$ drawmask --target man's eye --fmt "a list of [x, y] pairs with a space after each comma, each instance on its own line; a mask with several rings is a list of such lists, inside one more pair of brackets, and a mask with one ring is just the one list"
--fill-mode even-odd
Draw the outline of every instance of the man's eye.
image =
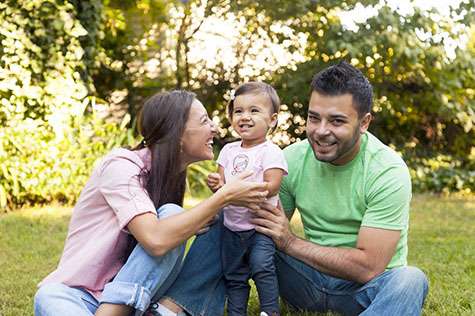
[[344, 120], [336, 119], [334, 121], [333, 119], [333, 124], [336, 125], [341, 125], [345, 123], [345, 122]]

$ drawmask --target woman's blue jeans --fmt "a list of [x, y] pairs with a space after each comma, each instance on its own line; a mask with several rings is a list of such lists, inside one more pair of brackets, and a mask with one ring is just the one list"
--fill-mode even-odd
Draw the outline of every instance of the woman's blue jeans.
[[[414, 267], [399, 267], [387, 271], [365, 284], [361, 284], [333, 277], [320, 272], [300, 261], [281, 252], [277, 252], [275, 256], [275, 262], [279, 284], [280, 297], [296, 310], [315, 312], [322, 312], [332, 310], [347, 315], [383, 315], [387, 316], [412, 315], [420, 315], [424, 301], [428, 291], [428, 280], [422, 271]], [[185, 309], [187, 313], [196, 316], [200, 315], [213, 316], [223, 315], [225, 302], [225, 289], [222, 268], [220, 261], [220, 253], [223, 228], [223, 224], [219, 223], [212, 226], [210, 231], [196, 238], [185, 259], [183, 267], [175, 282], [164, 295]]]
[[[138, 243], [125, 263], [112, 282], [106, 284], [99, 302], [93, 296], [83, 289], [70, 287], [60, 283], [46, 284], [37, 291], [34, 301], [35, 316], [80, 315], [93, 315], [100, 303], [107, 303], [127, 305], [133, 307], [137, 316], [143, 314], [151, 302], [157, 301], [165, 292], [175, 280], [181, 268], [184, 251], [184, 244], [171, 250], [161, 257], [151, 257]], [[165, 204], [157, 210], [158, 217], [163, 218], [180, 213], [184, 210], [180, 206], [173, 204]]]

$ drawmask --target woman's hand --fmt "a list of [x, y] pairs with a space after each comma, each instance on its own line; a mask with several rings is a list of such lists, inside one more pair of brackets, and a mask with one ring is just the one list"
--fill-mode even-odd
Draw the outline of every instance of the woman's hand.
[[266, 201], [266, 198], [268, 194], [267, 182], [259, 183], [246, 181], [245, 179], [252, 175], [254, 173], [251, 171], [245, 171], [232, 181], [225, 184], [217, 191], [224, 195], [225, 201], [225, 205], [231, 204], [236, 205], [243, 206], [254, 209], [261, 203]]

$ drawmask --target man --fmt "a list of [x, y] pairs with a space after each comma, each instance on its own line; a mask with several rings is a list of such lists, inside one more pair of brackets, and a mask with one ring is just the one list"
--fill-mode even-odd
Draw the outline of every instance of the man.
[[[285, 216], [280, 209], [267, 206], [265, 210], [256, 211], [256, 230], [272, 237], [280, 251], [276, 257], [276, 266], [278, 271], [280, 294], [291, 306], [299, 310], [322, 312], [332, 310], [348, 315], [419, 315], [428, 289], [427, 280], [423, 272], [416, 268], [407, 266], [407, 247], [408, 215], [411, 196], [411, 184], [408, 169], [403, 160], [392, 150], [367, 131], [371, 120], [372, 86], [359, 70], [344, 61], [316, 74], [311, 84], [312, 91], [308, 109], [307, 130], [307, 140], [293, 144], [284, 150], [289, 170], [281, 186], [280, 197]], [[290, 232], [288, 219], [297, 207], [301, 216], [306, 238], [302, 240]]]

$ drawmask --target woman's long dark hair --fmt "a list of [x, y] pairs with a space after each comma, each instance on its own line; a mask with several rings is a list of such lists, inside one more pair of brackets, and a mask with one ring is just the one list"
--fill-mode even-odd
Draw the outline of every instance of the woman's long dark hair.
[[138, 129], [144, 140], [132, 150], [139, 150], [146, 147], [150, 149], [151, 153], [151, 165], [150, 170], [146, 169], [142, 170], [139, 176], [152, 201], [157, 209], [161, 206], [167, 203], [174, 203], [182, 206], [185, 191], [186, 171], [181, 170], [181, 161], [180, 157], [181, 147], [181, 140], [192, 103], [195, 98], [195, 94], [187, 91], [179, 90], [175, 91], [160, 93], [154, 95], [145, 102], [138, 119]]

